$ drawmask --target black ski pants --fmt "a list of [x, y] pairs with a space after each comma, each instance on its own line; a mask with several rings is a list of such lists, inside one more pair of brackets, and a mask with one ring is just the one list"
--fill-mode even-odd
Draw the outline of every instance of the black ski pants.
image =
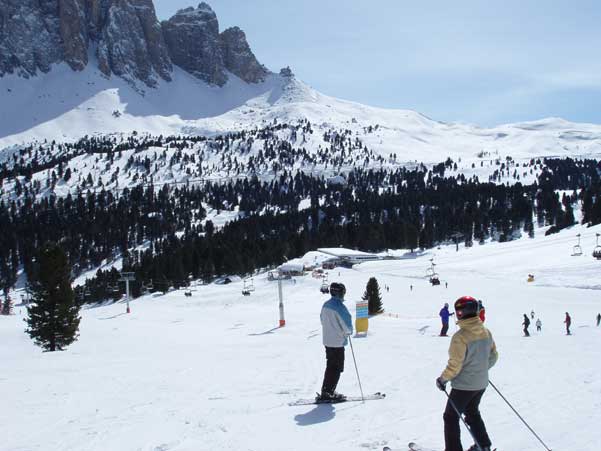
[[449, 327], [449, 323], [447, 322], [443, 322], [440, 334], [442, 336], [447, 335], [447, 334]]
[[[476, 440], [481, 447], [490, 447], [491, 443], [479, 410], [479, 405], [485, 390], [471, 391], [452, 389], [449, 396], [460, 414], [464, 414], [466, 423], [468, 424]], [[457, 413], [448, 400], [443, 417], [444, 421], [445, 451], [463, 451], [460, 436], [460, 419]]]
[[524, 325], [524, 327], [523, 331], [525, 336], [528, 337], [530, 336], [528, 329], [529, 326]]
[[325, 347], [327, 361], [322, 388], [322, 393], [326, 393], [333, 394], [338, 384], [341, 374], [344, 370], [345, 352], [345, 347]]

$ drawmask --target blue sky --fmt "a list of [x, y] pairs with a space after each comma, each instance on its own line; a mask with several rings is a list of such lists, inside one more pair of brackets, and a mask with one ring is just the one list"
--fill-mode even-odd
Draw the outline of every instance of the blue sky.
[[[601, 2], [589, 0], [559, 1], [509, 0], [494, 2], [475, 0], [442, 1], [370, 0], [208, 0], [219, 18], [221, 30], [236, 25], [245, 31], [252, 49], [260, 61], [274, 72], [289, 64], [299, 79], [326, 94], [375, 106], [413, 109], [438, 120], [468, 122], [487, 125], [538, 119], [553, 116], [575, 121], [601, 123]], [[198, 4], [187, 0], [154, 0], [159, 19], [168, 19], [177, 9]]]

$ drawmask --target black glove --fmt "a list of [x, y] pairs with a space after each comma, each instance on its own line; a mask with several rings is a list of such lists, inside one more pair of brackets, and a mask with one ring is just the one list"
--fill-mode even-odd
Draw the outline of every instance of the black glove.
[[436, 385], [438, 389], [442, 391], [446, 391], [446, 385], [448, 381], [444, 380], [442, 377], [438, 377], [436, 380]]

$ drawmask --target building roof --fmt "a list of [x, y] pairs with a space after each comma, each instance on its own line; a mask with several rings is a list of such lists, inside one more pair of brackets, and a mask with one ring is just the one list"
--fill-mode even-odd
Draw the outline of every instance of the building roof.
[[336, 257], [341, 258], [366, 257], [372, 257], [377, 260], [379, 257], [378, 255], [350, 249], [344, 248], [321, 248], [317, 251]]

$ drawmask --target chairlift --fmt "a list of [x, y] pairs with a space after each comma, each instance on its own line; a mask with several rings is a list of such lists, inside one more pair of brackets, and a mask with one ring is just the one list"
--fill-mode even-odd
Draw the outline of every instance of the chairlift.
[[253, 279], [247, 280], [249, 279], [245, 279], [244, 282], [244, 286], [242, 291], [242, 295], [246, 296], [250, 296], [253, 291], [255, 290], [254, 286], [254, 282]]
[[599, 243], [599, 238], [601, 235], [600, 233], [597, 233], [596, 236], [596, 245], [592, 254], [595, 259], [601, 260], [601, 246]]
[[577, 236], [578, 240], [578, 244], [573, 247], [573, 251], [572, 256], [580, 256], [583, 254], [581, 246], [580, 247], [581, 234], [578, 234]]
[[437, 275], [433, 275], [430, 279], [430, 282], [432, 286], [435, 286], [440, 285], [440, 281]]
[[436, 264], [433, 261], [433, 259], [430, 259], [431, 265], [426, 271], [426, 276], [427, 278], [431, 278], [436, 275], [435, 268]]
[[329, 294], [329, 285], [325, 279], [320, 288], [320, 292], [324, 294]]

